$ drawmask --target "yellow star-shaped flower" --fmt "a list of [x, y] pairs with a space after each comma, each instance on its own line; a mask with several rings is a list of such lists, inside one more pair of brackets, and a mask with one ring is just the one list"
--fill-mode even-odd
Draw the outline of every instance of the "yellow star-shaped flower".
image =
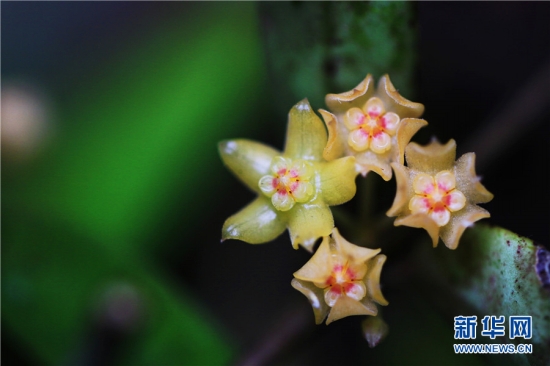
[[393, 205], [387, 213], [388, 216], [397, 216], [394, 224], [426, 229], [436, 247], [440, 236], [447, 247], [451, 249], [456, 249], [459, 243], [460, 238], [465, 229], [480, 219], [491, 217], [488, 212], [476, 204], [492, 201], [493, 196], [481, 183], [475, 172], [475, 153], [464, 154], [459, 160], [455, 161], [456, 153], [456, 144], [454, 140], [450, 140], [444, 146], [435, 140], [425, 147], [412, 142], [407, 146], [405, 155], [408, 168], [399, 164], [391, 163], [396, 176], [397, 190]]
[[357, 174], [354, 167], [355, 157], [347, 157], [328, 162], [322, 157], [327, 140], [327, 132], [321, 120], [313, 111], [305, 98], [290, 110], [285, 149], [282, 153], [270, 147], [253, 141], [241, 139], [220, 142], [219, 149], [223, 162], [242, 182], [259, 195], [255, 200], [239, 212], [227, 219], [222, 230], [222, 239], [238, 239], [252, 244], [263, 243], [273, 240], [288, 228], [294, 249], [301, 245], [311, 252], [314, 242], [320, 237], [329, 235], [334, 225], [333, 217], [329, 206], [341, 204], [350, 200], [356, 193], [355, 178]]
[[332, 113], [324, 110], [319, 110], [328, 128], [329, 136], [323, 155], [328, 161], [343, 156], [356, 156], [356, 170], [364, 176], [370, 171], [374, 171], [387, 181], [392, 178], [391, 162], [402, 164], [405, 147], [415, 133], [422, 127], [427, 125], [427, 121], [416, 118], [422, 115], [424, 108], [422, 104], [412, 102], [402, 97], [392, 84], [387, 74], [380, 79], [378, 88], [374, 88], [373, 77], [369, 74], [357, 87], [350, 91], [339, 94], [328, 94], [325, 99], [327, 106]]
[[331, 237], [324, 237], [319, 248], [312, 257], [301, 269], [294, 273], [294, 278], [291, 285], [307, 297], [312, 305], [317, 325], [321, 323], [328, 314], [327, 323], [352, 315], [377, 315], [377, 308], [374, 302], [383, 305], [388, 305], [380, 290], [380, 272], [386, 259], [386, 255], [378, 255], [380, 249], [374, 250], [357, 246], [344, 239], [335, 227]]

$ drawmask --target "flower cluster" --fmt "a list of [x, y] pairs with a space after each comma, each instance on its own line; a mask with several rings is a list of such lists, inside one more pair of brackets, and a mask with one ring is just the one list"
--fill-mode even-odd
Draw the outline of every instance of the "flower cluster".
[[[309, 298], [318, 325], [326, 318], [326, 324], [350, 315], [378, 315], [377, 305], [388, 305], [380, 289], [380, 274], [386, 258], [379, 250], [357, 246], [344, 239], [335, 226], [330, 206], [342, 204], [352, 199], [356, 192], [355, 180], [358, 174], [365, 176], [372, 171], [388, 182], [395, 172], [397, 191], [393, 204], [386, 215], [397, 217], [394, 224], [426, 229], [435, 247], [440, 237], [448, 248], [455, 249], [464, 230], [478, 220], [491, 215], [476, 204], [491, 201], [493, 196], [480, 182], [475, 173], [475, 153], [466, 154], [456, 161], [456, 144], [453, 139], [444, 144], [434, 141], [425, 147], [410, 141], [414, 134], [428, 123], [421, 117], [425, 106], [403, 98], [396, 90], [387, 75], [383, 76], [375, 89], [372, 76], [368, 75], [359, 85], [350, 91], [339, 94], [328, 94], [325, 100], [329, 110], [319, 110], [324, 122], [317, 116], [305, 98], [290, 109], [285, 147], [282, 152], [254, 141], [240, 139], [220, 142], [219, 149], [223, 162], [241, 181], [258, 195], [250, 204], [226, 220], [222, 230], [222, 240], [236, 239], [255, 244], [272, 241], [288, 228], [292, 245], [296, 250], [300, 245], [312, 253], [316, 241], [322, 237], [321, 244], [308, 262], [293, 275], [292, 286]], [[364, 327], [368, 339], [375, 345], [387, 332], [387, 326], [379, 319]]]

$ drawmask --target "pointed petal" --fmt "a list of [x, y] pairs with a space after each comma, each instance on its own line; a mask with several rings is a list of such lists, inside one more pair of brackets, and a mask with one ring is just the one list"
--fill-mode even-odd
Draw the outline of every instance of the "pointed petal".
[[307, 297], [313, 309], [316, 324], [320, 324], [325, 318], [330, 308], [328, 306], [324, 300], [323, 290], [317, 287], [310, 282], [302, 281], [297, 279], [293, 279], [291, 283], [292, 287], [299, 291]]
[[323, 284], [331, 274], [332, 266], [331, 252], [329, 242], [331, 237], [325, 236], [322, 242], [317, 250], [305, 265], [293, 274], [296, 279], [313, 282]]
[[406, 214], [410, 213], [409, 206], [409, 200], [414, 194], [411, 182], [410, 181], [410, 172], [408, 168], [402, 165], [396, 163], [392, 163], [391, 165], [395, 173], [396, 181], [396, 195], [393, 203], [391, 208], [387, 211], [386, 215], [390, 217]]
[[413, 142], [408, 144], [405, 150], [405, 155], [408, 167], [411, 169], [420, 171], [429, 174], [435, 174], [442, 170], [448, 170], [452, 169], [455, 161], [456, 153], [456, 142], [451, 139], [444, 145], [435, 140], [425, 146], [420, 145]]
[[364, 263], [377, 255], [382, 249], [373, 249], [362, 247], [356, 245], [351, 243], [341, 236], [337, 228], [334, 228], [332, 232], [332, 238], [334, 239], [339, 252], [346, 256], [353, 258], [353, 262], [357, 264]]
[[320, 164], [321, 192], [323, 201], [329, 206], [342, 204], [352, 199], [356, 192], [356, 186], [355, 179], [357, 175], [355, 168], [355, 158], [351, 156], [349, 157], [341, 158], [324, 164]]
[[329, 112], [319, 108], [319, 112], [323, 118], [327, 128], [328, 132], [328, 140], [323, 152], [323, 158], [328, 161], [330, 161], [343, 156], [345, 151], [343, 138], [341, 137], [339, 132], [338, 123], [335, 115]]
[[341, 296], [336, 303], [332, 308], [327, 319], [326, 323], [327, 325], [334, 321], [338, 320], [345, 317], [355, 315], [377, 315], [377, 308], [372, 302], [365, 304], [359, 301], [350, 298], [346, 296]]
[[360, 107], [364, 106], [368, 99], [372, 97], [374, 93], [374, 81], [370, 73], [360, 84], [350, 91], [338, 94], [328, 94], [325, 98], [325, 102], [329, 109], [336, 114], [343, 113], [352, 107]]
[[311, 252], [315, 241], [320, 237], [327, 236], [331, 233], [334, 223], [331, 211], [325, 204], [297, 204], [288, 214], [288, 226], [293, 247], [297, 249], [298, 245], [302, 245], [305, 249]]
[[411, 117], [415, 118], [421, 116], [424, 111], [424, 107], [422, 104], [413, 102], [406, 99], [400, 95], [391, 82], [389, 77], [386, 73], [379, 81], [378, 88], [378, 94], [386, 106], [387, 110], [397, 113], [402, 118], [406, 118]]
[[219, 152], [224, 163], [241, 181], [254, 191], [260, 193], [259, 180], [265, 175], [270, 174], [270, 166], [272, 161], [275, 156], [280, 155], [280, 152], [266, 145], [252, 141], [243, 139], [231, 140], [219, 142]]
[[449, 222], [446, 226], [441, 228], [440, 234], [443, 242], [450, 249], [456, 249], [459, 243], [459, 241], [465, 229], [473, 225], [477, 221], [481, 219], [490, 217], [489, 212], [476, 205], [468, 204], [464, 209], [453, 214]]
[[463, 155], [456, 161], [454, 170], [456, 177], [457, 187], [468, 199], [471, 203], [485, 203], [491, 201], [493, 198], [493, 194], [488, 191], [480, 182], [480, 178], [476, 176], [475, 167], [475, 153], [468, 153]]
[[324, 124], [320, 119], [313, 111], [306, 98], [295, 105], [290, 111], [289, 116], [284, 154], [289, 157], [294, 158], [300, 158], [306, 160], [320, 161], [322, 158], [323, 150], [327, 142], [327, 133]]
[[440, 228], [429, 216], [425, 214], [419, 213], [397, 218], [394, 223], [394, 226], [407, 226], [415, 228], [422, 228], [426, 230], [431, 238], [433, 243], [433, 246], [436, 247], [438, 243], [439, 237]]
[[388, 151], [382, 154], [378, 154], [370, 150], [368, 150], [363, 152], [356, 155], [356, 170], [364, 176], [370, 171], [374, 171], [374, 172], [382, 177], [385, 181], [389, 181], [392, 176], [392, 171], [391, 167], [389, 163], [390, 160], [391, 150]]
[[263, 196], [257, 198], [250, 204], [234, 215], [228, 218], [225, 222], [222, 231], [222, 241], [228, 239], [235, 239], [244, 241], [251, 244], [258, 244], [267, 242], [272, 240], [279, 236], [285, 229], [286, 225], [281, 219], [274, 207], [269, 203], [269, 199]]
[[421, 119], [411, 118], [406, 118], [401, 120], [398, 127], [397, 132], [397, 137], [396, 141], [397, 145], [395, 161], [402, 165], [404, 164], [404, 159], [405, 149], [407, 145], [419, 129], [427, 125], [427, 121]]
[[380, 276], [383, 264], [384, 264], [387, 258], [385, 255], [381, 254], [375, 257], [368, 262], [367, 265], [369, 268], [368, 272], [365, 278], [365, 284], [370, 298], [379, 304], [384, 306], [388, 305], [388, 301], [384, 297], [381, 291], [380, 286]]

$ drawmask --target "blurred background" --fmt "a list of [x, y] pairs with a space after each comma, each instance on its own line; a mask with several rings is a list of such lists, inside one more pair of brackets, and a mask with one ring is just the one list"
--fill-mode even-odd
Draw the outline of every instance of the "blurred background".
[[[7, 365], [68, 364], [344, 364], [370, 363], [387, 364], [486, 364], [481, 356], [452, 355], [452, 322], [409, 292], [412, 286], [383, 274], [384, 292], [391, 305], [383, 311], [391, 333], [379, 347], [370, 350], [361, 334], [359, 317], [350, 317], [330, 325], [315, 326], [307, 300], [290, 286], [292, 274], [311, 257], [305, 250], [293, 251], [286, 233], [273, 242], [255, 247], [238, 241], [219, 242], [223, 221], [255, 197], [220, 163], [216, 143], [229, 138], [250, 138], [283, 149], [287, 110], [306, 96], [315, 109], [324, 108], [323, 95], [352, 89], [370, 72], [377, 78], [388, 71], [396, 88], [406, 97], [426, 105], [424, 117], [430, 124], [413, 138], [423, 144], [435, 136], [442, 142], [455, 138], [459, 154], [475, 150], [478, 159], [477, 172], [496, 199], [483, 206], [491, 212], [490, 224], [501, 226], [548, 247], [550, 240], [549, 152], [550, 126], [550, 3], [264, 3], [2, 2], [2, 362]], [[380, 193], [373, 204], [382, 215], [391, 205], [396, 185], [373, 178]], [[427, 324], [433, 330], [419, 335], [417, 328]]]

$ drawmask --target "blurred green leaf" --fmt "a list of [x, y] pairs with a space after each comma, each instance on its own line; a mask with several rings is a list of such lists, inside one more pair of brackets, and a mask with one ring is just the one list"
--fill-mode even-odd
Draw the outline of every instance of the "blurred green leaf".
[[[508, 316], [513, 315], [531, 315], [533, 324], [533, 336], [531, 340], [520, 338], [505, 341], [515, 343], [533, 343], [533, 354], [523, 355], [514, 355], [519, 364], [547, 365], [550, 361], [550, 291], [542, 286], [535, 269], [537, 247], [532, 241], [501, 228], [482, 225], [466, 231], [456, 251], [444, 250], [438, 251], [440, 259], [440, 270], [450, 282], [450, 286], [469, 304], [482, 315], [506, 315], [506, 328], [508, 333]], [[497, 337], [496, 341], [500, 343], [504, 340]]]
[[315, 109], [324, 107], [324, 96], [328, 93], [340, 93], [355, 87], [369, 72], [377, 78], [386, 73], [390, 74], [393, 83], [405, 97], [411, 98], [414, 66], [416, 59], [416, 26], [414, 22], [414, 5], [409, 2], [374, 2], [260, 2], [260, 11], [264, 33], [265, 44], [269, 57], [268, 62], [273, 75], [272, 81], [278, 104], [282, 111], [297, 100], [307, 97]]
[[[173, 18], [142, 34], [147, 35], [123, 47], [117, 58], [83, 76], [72, 93], [58, 100], [57, 135], [50, 149], [27, 171], [22, 169], [10, 171], [3, 188], [3, 266], [2, 307], [4, 324], [15, 339], [32, 349], [41, 361], [49, 364], [70, 363], [86, 342], [94, 322], [98, 304], [109, 287], [118, 283], [128, 284], [137, 290], [143, 302], [144, 316], [141, 326], [131, 335], [135, 341], [121, 351], [117, 364], [226, 364], [231, 356], [230, 342], [208, 317], [207, 313], [184, 288], [178, 287], [158, 270], [144, 244], [155, 246], [165, 218], [176, 197], [188, 205], [190, 217], [200, 215], [205, 209], [192, 207], [216, 178], [211, 166], [219, 163], [216, 148], [217, 141], [249, 122], [243, 116], [254, 108], [263, 78], [254, 7], [252, 3], [197, 5], [185, 20]], [[198, 241], [190, 240], [188, 245], [201, 245]]]

